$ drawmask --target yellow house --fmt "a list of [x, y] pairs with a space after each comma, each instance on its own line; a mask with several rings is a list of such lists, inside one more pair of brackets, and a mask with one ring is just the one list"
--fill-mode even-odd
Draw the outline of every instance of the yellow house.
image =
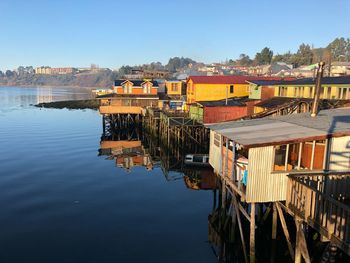
[[246, 81], [253, 80], [263, 80], [276, 79], [274, 78], [265, 77], [243, 76], [190, 76], [187, 81], [187, 104], [191, 104], [200, 101], [210, 101], [221, 100], [227, 98], [249, 96], [249, 83]]
[[183, 82], [179, 80], [167, 80], [166, 82], [165, 80], [165, 85], [167, 93], [170, 96], [178, 96], [185, 95], [183, 91]]
[[[307, 78], [303, 79], [299, 79], [291, 81], [282, 81], [277, 85], [275, 87], [274, 96], [278, 97], [301, 98], [313, 98], [314, 94], [315, 82], [316, 80], [312, 78]], [[326, 77], [322, 78], [322, 83], [320, 95], [320, 99], [327, 99], [346, 100], [350, 99], [350, 76], [346, 76], [342, 77]]]

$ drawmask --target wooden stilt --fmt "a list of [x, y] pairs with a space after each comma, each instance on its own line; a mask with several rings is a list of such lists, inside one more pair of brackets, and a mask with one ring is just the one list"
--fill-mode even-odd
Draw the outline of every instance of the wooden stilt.
[[298, 234], [299, 230], [301, 227], [301, 221], [297, 220], [296, 221], [296, 229], [297, 229], [296, 233], [296, 237], [295, 254], [295, 258], [294, 262], [297, 263], [301, 263], [301, 258], [300, 241], [300, 236]]
[[302, 225], [302, 221], [298, 219], [295, 220], [297, 230], [296, 233], [296, 242], [295, 259], [295, 263], [301, 263], [301, 257], [303, 257], [306, 263], [310, 263], [311, 262], [308, 251], [306, 241], [304, 234], [303, 226]]
[[273, 203], [273, 208], [272, 223], [272, 239], [275, 240], [277, 236], [277, 210], [276, 205], [277, 204]]
[[232, 197], [234, 204], [235, 212], [236, 210], [237, 220], [238, 224], [241, 238], [243, 248], [244, 258], [245, 262], [248, 263], [248, 260], [246, 246], [244, 237], [243, 230], [241, 222], [239, 210], [238, 205], [237, 199], [235, 194], [233, 194]]
[[283, 212], [278, 202], [275, 202], [275, 206], [277, 209], [279, 216], [283, 231], [284, 234], [287, 242], [289, 252], [293, 260], [294, 256], [294, 252], [293, 247], [291, 242], [290, 237], [287, 226], [283, 213]]
[[255, 203], [251, 203], [250, 220], [250, 263], [254, 263], [255, 261]]

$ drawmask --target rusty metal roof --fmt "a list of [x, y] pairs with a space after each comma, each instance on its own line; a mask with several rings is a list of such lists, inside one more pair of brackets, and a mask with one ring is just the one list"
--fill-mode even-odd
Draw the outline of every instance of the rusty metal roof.
[[316, 117], [312, 118], [309, 113], [294, 114], [275, 117], [268, 117], [260, 119], [240, 121], [228, 122], [210, 125], [206, 125], [207, 127], [240, 144], [247, 147], [255, 147], [296, 142], [312, 140], [324, 139], [330, 137], [337, 137], [350, 135], [350, 108], [341, 108], [337, 109], [325, 110], [319, 112], [319, 113]]

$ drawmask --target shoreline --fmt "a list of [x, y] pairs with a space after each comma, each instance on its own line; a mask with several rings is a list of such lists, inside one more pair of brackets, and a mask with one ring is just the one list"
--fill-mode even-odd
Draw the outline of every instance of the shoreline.
[[28, 88], [68, 88], [73, 89], [78, 88], [91, 90], [94, 89], [107, 89], [109, 88], [97, 87], [91, 87], [73, 86], [69, 86], [45, 85], [6, 85], [0, 84], [0, 88], [9, 88], [13, 87]]

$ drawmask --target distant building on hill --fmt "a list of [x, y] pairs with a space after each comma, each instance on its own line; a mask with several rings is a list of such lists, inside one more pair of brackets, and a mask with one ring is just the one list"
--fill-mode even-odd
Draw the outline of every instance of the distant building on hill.
[[71, 74], [75, 72], [76, 70], [75, 68], [71, 67], [56, 68], [46, 67], [39, 67], [35, 68], [35, 74], [51, 75], [58, 74]]
[[145, 79], [163, 79], [168, 78], [170, 74], [169, 71], [153, 70], [136, 69], [132, 69], [131, 74], [125, 74], [124, 77], [126, 79], [132, 80]]
[[350, 75], [350, 62], [334, 62], [331, 64], [331, 68], [330, 72], [331, 76], [339, 76]]

